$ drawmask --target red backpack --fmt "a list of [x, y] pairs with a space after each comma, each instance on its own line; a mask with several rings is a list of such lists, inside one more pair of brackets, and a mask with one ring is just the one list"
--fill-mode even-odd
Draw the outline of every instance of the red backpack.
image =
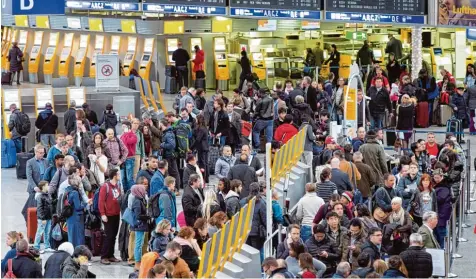
[[13, 272], [13, 266], [12, 268], [13, 263], [13, 259], [9, 259], [8, 262], [8, 269], [4, 277], [5, 278], [17, 278]]
[[440, 104], [447, 104], [448, 106], [449, 102], [449, 94], [446, 92], [442, 92], [440, 96]]

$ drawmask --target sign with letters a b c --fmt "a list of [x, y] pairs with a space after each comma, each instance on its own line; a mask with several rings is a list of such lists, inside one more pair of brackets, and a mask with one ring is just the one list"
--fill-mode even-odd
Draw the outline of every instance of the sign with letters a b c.
[[3, 14], [20, 15], [58, 15], [65, 14], [65, 7], [64, 0], [1, 0], [1, 9]]

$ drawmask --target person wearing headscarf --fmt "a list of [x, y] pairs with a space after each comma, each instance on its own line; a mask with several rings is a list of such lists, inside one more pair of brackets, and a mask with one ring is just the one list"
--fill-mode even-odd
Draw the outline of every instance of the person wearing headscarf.
[[62, 273], [61, 266], [66, 260], [72, 256], [74, 252], [74, 248], [72, 243], [68, 242], [64, 242], [59, 246], [57, 251], [50, 256], [47, 260], [45, 264], [45, 268], [44, 277], [47, 278], [62, 278]]
[[144, 185], [138, 184], [131, 187], [131, 195], [135, 198], [132, 205], [132, 212], [134, 216], [135, 223], [130, 229], [135, 232], [135, 246], [134, 251], [135, 265], [135, 269], [139, 270], [141, 262], [142, 254], [142, 247], [145, 239], [145, 235], [149, 228], [148, 224], [149, 216], [147, 216], [146, 197], [146, 190]]

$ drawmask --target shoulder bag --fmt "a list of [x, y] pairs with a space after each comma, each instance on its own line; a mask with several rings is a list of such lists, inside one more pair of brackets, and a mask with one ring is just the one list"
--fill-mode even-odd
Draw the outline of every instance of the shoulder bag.
[[52, 113], [48, 119], [42, 127], [37, 131], [36, 132], [35, 134], [36, 142], [40, 142], [41, 140], [41, 132], [43, 129], [49, 122], [53, 116], [53, 111]]

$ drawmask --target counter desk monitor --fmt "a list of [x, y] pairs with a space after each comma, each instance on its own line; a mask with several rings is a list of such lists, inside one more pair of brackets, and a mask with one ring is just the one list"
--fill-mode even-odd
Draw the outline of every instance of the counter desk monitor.
[[266, 65], [263, 53], [261, 52], [252, 52], [251, 55], [251, 59], [252, 69], [253, 73], [256, 73], [260, 80], [265, 80], [266, 78]]
[[[29, 31], [24, 30], [20, 30], [17, 42], [18, 40], [18, 46], [24, 55], [23, 58], [23, 63], [26, 63], [25, 61], [27, 61], [27, 58], [25, 54], [26, 49], [28, 42], [28, 35]], [[20, 77], [20, 81], [23, 81], [23, 74], [21, 74]], [[23, 64], [24, 69], [25, 67], [27, 65]]]
[[8, 128], [8, 123], [10, 119], [11, 112], [10, 111], [10, 105], [12, 104], [16, 104], [18, 109], [22, 110], [21, 95], [20, 90], [18, 89], [6, 89], [2, 88], [1, 102], [3, 123], [3, 127], [7, 127], [4, 131], [4, 135], [6, 139], [10, 139], [11, 138], [11, 134]]
[[96, 76], [96, 59], [98, 54], [103, 54], [104, 45], [105, 39], [103, 35], [96, 35], [95, 42], [95, 47], [93, 53], [93, 54], [90, 65], [89, 73], [89, 77], [93, 78], [94, 77]]
[[58, 49], [57, 45], [58, 45], [59, 40], [59, 33], [55, 32], [51, 33], [50, 33], [49, 37], [48, 46], [45, 53], [44, 57], [43, 68], [44, 80], [45, 84], [51, 84], [52, 82], [52, 78], [55, 72], [55, 67], [57, 59], [58, 53], [57, 55]]
[[[190, 52], [192, 60], [193, 61], [194, 60], [196, 56], [195, 49], [196, 48], [194, 48], [197, 44], [201, 50], [203, 50], [202, 39], [203, 38], [197, 37], [195, 38], [191, 38], [190, 41]], [[192, 81], [196, 79], [195, 73], [192, 69], [191, 73], [192, 77]], [[203, 71], [206, 72], [206, 71], [205, 67], [206, 63], [203, 63]], [[191, 69], [195, 68], [194, 67], [194, 63], [192, 62], [191, 63]]]
[[109, 54], [118, 54], [120, 49], [121, 37], [122, 36], [111, 36], [111, 43], [110, 50]]
[[226, 41], [225, 37], [215, 37], [213, 43], [214, 60], [215, 70], [215, 74], [217, 81], [217, 87], [222, 90], [228, 90], [229, 70], [229, 66], [227, 56], [226, 45]]
[[43, 38], [43, 31], [35, 31], [34, 44], [31, 50], [29, 60], [29, 69], [28, 67], [29, 74], [29, 81], [32, 83], [38, 83], [38, 75], [41, 58], [41, 54]]
[[124, 66], [124, 72], [125, 76], [129, 76], [130, 72], [130, 70], [134, 68], [135, 64], [137, 43], [137, 37], [135, 37], [129, 36], [128, 38], [127, 51], [124, 59], [124, 63], [123, 68]]
[[63, 48], [60, 55], [58, 70], [58, 75], [63, 78], [69, 78], [70, 74], [70, 68], [71, 58], [72, 46], [74, 35], [74, 33], [66, 33], [64, 36], [64, 43]]
[[76, 54], [75, 61], [74, 69], [75, 85], [78, 86], [80, 85], [85, 73], [85, 69], [87, 57], [89, 46], [90, 35], [86, 34], [81, 34], [80, 37], [80, 41], [79, 48]]
[[173, 53], [178, 47], [179, 40], [176, 38], [168, 38], [170, 39], [166, 39], [166, 54], [168, 58], [167, 61], [167, 65], [175, 65], [175, 63], [172, 59], [172, 55]]
[[432, 63], [432, 67], [433, 74], [434, 76], [439, 75], [439, 71], [442, 69], [446, 69], [451, 72], [452, 72], [453, 66], [452, 57], [450, 52], [445, 53], [441, 47], [432, 47], [430, 52]]
[[139, 74], [143, 79], [148, 80], [150, 79], [151, 70], [152, 66], [152, 58], [154, 50], [155, 39], [153, 38], [146, 38], [144, 41], [144, 45], [143, 54], [140, 61], [139, 66]]

